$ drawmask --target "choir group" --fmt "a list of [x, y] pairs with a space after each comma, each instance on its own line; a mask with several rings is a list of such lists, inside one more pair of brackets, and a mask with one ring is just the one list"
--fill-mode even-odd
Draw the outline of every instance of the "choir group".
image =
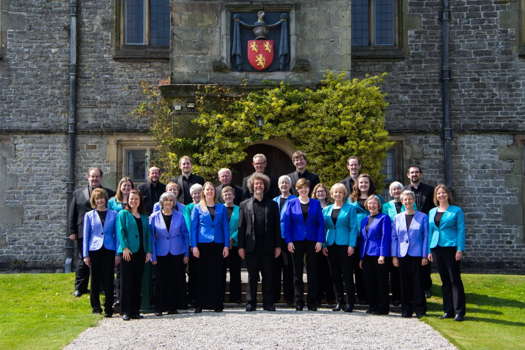
[[[230, 302], [241, 303], [241, 264], [245, 264], [248, 272], [245, 311], [255, 311], [257, 307], [257, 284], [262, 281], [262, 306], [264, 310], [275, 311], [275, 304], [282, 298], [291, 307], [316, 311], [323, 297], [334, 304], [333, 311], [352, 312], [356, 303], [368, 304], [367, 313], [383, 315], [389, 313], [391, 304], [401, 305], [401, 317], [423, 317], [426, 313], [426, 299], [430, 294], [430, 263], [436, 263], [442, 282], [444, 317], [462, 321], [465, 315], [465, 298], [460, 269], [465, 243], [464, 213], [460, 207], [453, 205], [451, 191], [444, 185], [431, 186], [421, 182], [422, 172], [419, 166], [410, 166], [406, 174], [410, 183], [407, 187], [397, 181], [390, 184], [389, 193], [392, 198], [388, 203], [376, 192], [373, 180], [368, 174], [360, 173], [361, 166], [357, 157], [350, 157], [346, 163], [350, 176], [328, 188], [321, 183], [317, 175], [306, 170], [307, 156], [299, 150], [291, 156], [296, 171], [277, 179], [266, 175], [266, 157], [260, 153], [253, 157], [254, 173], [243, 179], [242, 187], [233, 186], [231, 170], [225, 168], [218, 170], [219, 187], [192, 172], [191, 158], [184, 156], [178, 161], [182, 175], [165, 185], [160, 182], [160, 168], [149, 168], [148, 182], [136, 189], [131, 178], [123, 177], [119, 182], [116, 194], [101, 186], [102, 170], [91, 167], [88, 172], [88, 186], [75, 191], [70, 208], [70, 239], [77, 241], [80, 257], [75, 284], [75, 296], [87, 293], [87, 280], [91, 274], [90, 302], [94, 313], [103, 313], [98, 294], [105, 293], [104, 315], [111, 318], [116, 303], [123, 320], [140, 318], [141, 298], [149, 297], [143, 293], [143, 270], [150, 261], [155, 271], [155, 315], [174, 314], [191, 303], [196, 314], [207, 308], [219, 313], [223, 310], [227, 270], [229, 274]], [[303, 275], [305, 266], [308, 282], [305, 302]]]

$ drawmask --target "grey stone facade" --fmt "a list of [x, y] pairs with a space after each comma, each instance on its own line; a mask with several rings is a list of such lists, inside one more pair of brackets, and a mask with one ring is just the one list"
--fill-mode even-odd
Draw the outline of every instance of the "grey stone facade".
[[[384, 85], [390, 104], [387, 115], [387, 128], [401, 145], [403, 167], [415, 162], [422, 165], [426, 182], [433, 184], [443, 181], [444, 175], [441, 137], [440, 40], [440, 1], [402, 0], [402, 27], [403, 54], [401, 58], [376, 57], [352, 54], [351, 41], [350, 0], [330, 0], [260, 1], [256, 2], [172, 0], [172, 41], [170, 59], [114, 59], [116, 0], [106, 1], [85, 0], [79, 3], [79, 60], [76, 186], [84, 184], [83, 176], [88, 166], [99, 166], [105, 171], [104, 184], [113, 189], [122, 173], [119, 153], [123, 142], [150, 141], [145, 124], [130, 117], [129, 113], [141, 98], [138, 82], [143, 80], [155, 83], [171, 75], [172, 83], [236, 83], [245, 78], [252, 84], [284, 80], [294, 84], [316, 84], [326, 69], [347, 72], [356, 77], [383, 72], [389, 72]], [[451, 112], [453, 123], [453, 184], [457, 203], [465, 209], [468, 226], [466, 263], [483, 268], [525, 268], [524, 206], [525, 132], [525, 58], [520, 57], [521, 0], [478, 1], [474, 0], [450, 0]], [[0, 268], [58, 268], [63, 265], [66, 230], [66, 193], [68, 160], [67, 121], [69, 92], [68, 71], [68, 2], [43, 0], [0, 0], [0, 9], [4, 10], [0, 22], [0, 100]], [[240, 9], [253, 10], [261, 8], [290, 10], [291, 71], [264, 74], [229, 72], [229, 12]], [[294, 69], [299, 62], [302, 69]]]

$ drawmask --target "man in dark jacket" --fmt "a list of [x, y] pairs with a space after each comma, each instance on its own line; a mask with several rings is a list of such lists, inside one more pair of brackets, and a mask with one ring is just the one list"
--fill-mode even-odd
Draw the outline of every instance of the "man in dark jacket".
[[204, 186], [204, 179], [200, 176], [192, 173], [192, 162], [190, 156], [182, 156], [179, 161], [179, 167], [181, 171], [181, 175], [176, 178], [175, 181], [179, 186], [179, 196], [178, 201], [186, 205], [193, 202], [192, 201], [191, 195], [189, 190], [193, 184], [198, 183]]
[[261, 173], [267, 175], [270, 180], [270, 182], [267, 187], [264, 194], [264, 199], [272, 199], [279, 194], [279, 191], [276, 178], [267, 174], [265, 174], [267, 166], [267, 159], [265, 155], [261, 153], [254, 155], [252, 159], [252, 165], [254, 169], [254, 173], [250, 175], [243, 178], [242, 186], [243, 194], [243, 199], [249, 199], [252, 195], [247, 184], [249, 177], [255, 173]]
[[232, 179], [232, 173], [230, 169], [226, 168], [221, 168], [218, 172], [218, 177], [220, 184], [215, 188], [216, 192], [216, 202], [224, 203], [223, 199], [221, 195], [222, 189], [227, 186], [233, 187], [234, 193], [234, 204], [239, 205], [242, 200], [243, 193], [241, 188], [231, 183]]
[[263, 307], [265, 311], [275, 311], [274, 302], [273, 278], [275, 259], [281, 254], [280, 241], [280, 217], [277, 203], [272, 200], [264, 198], [265, 189], [268, 188], [270, 179], [266, 175], [259, 173], [254, 173], [248, 180], [248, 186], [253, 194], [253, 197], [242, 202], [240, 207], [239, 230], [238, 234], [239, 244], [239, 256], [246, 261], [249, 277], [246, 311], [256, 311], [256, 299], [258, 276], [262, 273]]
[[160, 196], [166, 191], [166, 185], [160, 182], [161, 170], [157, 167], [151, 167], [148, 172], [148, 181], [138, 187], [141, 194], [143, 207], [146, 214], [149, 215], [153, 212], [153, 208], [155, 204], [159, 201]]
[[295, 185], [300, 178], [305, 178], [309, 180], [310, 184], [310, 190], [309, 194], [310, 196], [316, 185], [320, 183], [320, 180], [318, 175], [307, 170], [306, 171], [307, 161], [306, 156], [304, 152], [300, 151], [295, 151], [292, 155], [292, 161], [296, 169], [296, 170], [288, 175], [291, 179], [292, 183], [291, 190], [292, 194], [298, 195]]
[[71, 201], [69, 206], [68, 217], [68, 225], [69, 227], [68, 238], [76, 243], [77, 249], [77, 261], [76, 266], [75, 289], [74, 294], [77, 298], [88, 292], [88, 287], [90, 271], [88, 266], [84, 263], [82, 255], [84, 214], [92, 209], [90, 202], [91, 191], [96, 188], [102, 188], [106, 191], [108, 198], [112, 197], [115, 193], [111, 189], [105, 188], [101, 185], [103, 174], [102, 169], [93, 167], [88, 169], [87, 177], [88, 185], [78, 189], [73, 192]]
[[350, 156], [347, 161], [347, 168], [349, 172], [349, 176], [342, 180], [341, 183], [345, 185], [347, 192], [348, 196], [350, 196], [353, 190], [353, 186], [356, 180], [360, 173], [361, 167], [360, 161], [358, 157], [354, 156]]

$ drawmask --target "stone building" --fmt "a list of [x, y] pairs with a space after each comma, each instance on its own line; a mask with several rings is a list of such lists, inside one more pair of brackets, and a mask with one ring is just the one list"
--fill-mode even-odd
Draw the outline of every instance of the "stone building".
[[[106, 1], [0, 0], [0, 268], [60, 268], [65, 263], [67, 191], [85, 183], [84, 175], [88, 166], [99, 166], [105, 171], [104, 185], [113, 188], [123, 174], [143, 182], [155, 144], [144, 123], [129, 116], [141, 96], [139, 81], [155, 83], [170, 77], [170, 84], [162, 87], [164, 93], [186, 97], [186, 102], [175, 106], [182, 118], [192, 113], [191, 91], [195, 83], [238, 84], [242, 78], [252, 85], [283, 80], [296, 85], [317, 84], [325, 70], [344, 72], [356, 77], [388, 71], [384, 87], [388, 95], [387, 127], [397, 145], [390, 151], [385, 168], [388, 179], [403, 179], [406, 165], [420, 163], [427, 183], [450, 182], [459, 204], [465, 209], [468, 226], [466, 264], [487, 268], [517, 269], [525, 267], [524, 204], [525, 76], [525, 0], [261, 0], [257, 1], [197, 0], [110, 0]], [[253, 24], [260, 9], [265, 11], [269, 23], [285, 17], [287, 25], [285, 65], [262, 72], [236, 65], [232, 52], [236, 18]], [[248, 145], [250, 154], [261, 150], [282, 164], [272, 169], [275, 173], [290, 166], [285, 162], [295, 147], [285, 140], [273, 140], [263, 145]]]

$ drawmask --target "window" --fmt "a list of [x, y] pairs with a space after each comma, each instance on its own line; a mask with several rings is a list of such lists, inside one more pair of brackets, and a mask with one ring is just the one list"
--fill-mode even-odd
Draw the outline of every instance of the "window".
[[116, 15], [115, 26], [115, 47], [114, 58], [150, 58], [169, 59], [170, 33], [170, 0], [115, 0], [115, 11]]
[[159, 155], [156, 150], [156, 145], [154, 141], [139, 140], [137, 141], [119, 140], [117, 143], [117, 180], [124, 176], [129, 176], [132, 180], [138, 184], [146, 182], [148, 169], [155, 163], [155, 157]]
[[403, 37], [401, 29], [402, 27], [401, 15], [402, 9], [402, 0], [352, 0], [352, 55], [355, 57], [374, 57], [397, 58], [403, 57], [402, 47]]
[[384, 190], [383, 194], [385, 197], [385, 199], [389, 198], [389, 185], [394, 181], [399, 181], [404, 184], [403, 159], [403, 144], [401, 140], [392, 139], [396, 143], [387, 151], [387, 155], [384, 161], [383, 169], [384, 181]]

